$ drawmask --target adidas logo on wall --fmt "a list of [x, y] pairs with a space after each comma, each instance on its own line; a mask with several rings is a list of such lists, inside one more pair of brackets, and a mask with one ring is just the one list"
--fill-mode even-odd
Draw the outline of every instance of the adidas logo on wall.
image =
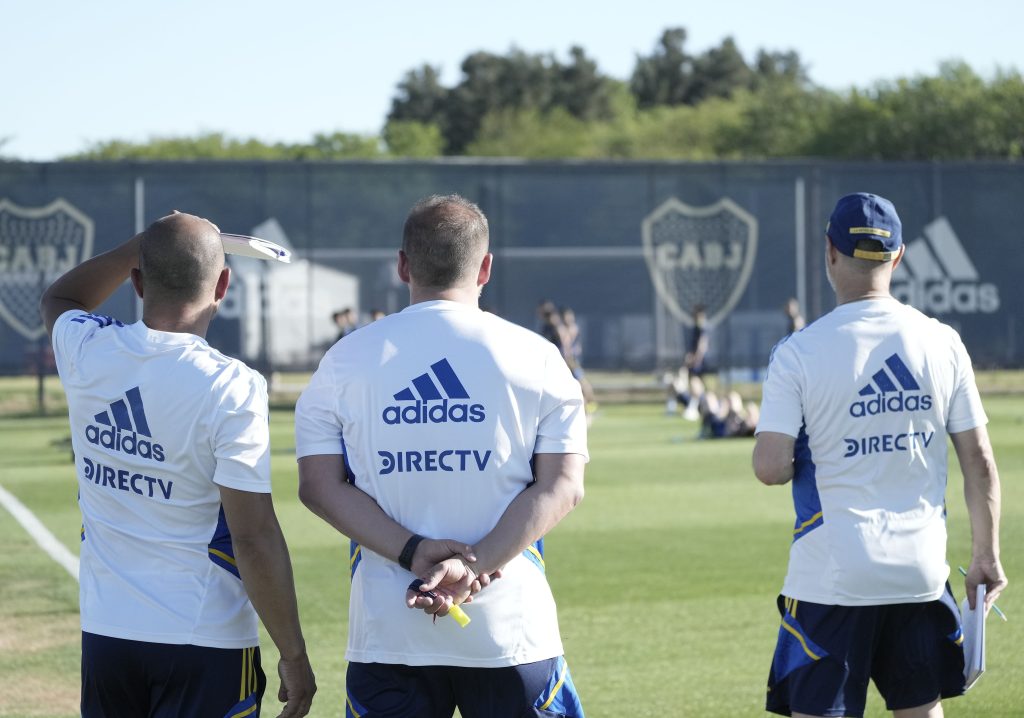
[[470, 400], [470, 395], [446, 358], [429, 366], [431, 371], [420, 375], [411, 380], [411, 385], [394, 394], [393, 399], [401, 404], [388, 406], [383, 410], [382, 420], [389, 425], [406, 424], [482, 422], [485, 418], [485, 409], [483, 405], [453, 400]]
[[850, 406], [849, 412], [852, 417], [874, 416], [885, 413], [892, 413], [926, 411], [932, 408], [932, 396], [921, 392], [921, 387], [898, 354], [893, 354], [884, 361], [885, 366], [873, 374], [869, 383], [859, 390], [858, 396], [873, 398], [856, 401]]
[[151, 441], [152, 436], [147, 420], [139, 387], [135, 387], [125, 392], [125, 399], [119, 399], [111, 403], [108, 410], [96, 414], [93, 419], [95, 423], [86, 427], [86, 438], [92, 444], [129, 455], [163, 462], [165, 459], [164, 448], [158, 443]]
[[942, 314], [955, 313], [968, 314], [997, 312], [1000, 305], [998, 289], [994, 284], [981, 282], [977, 271], [948, 220], [943, 216], [924, 227], [924, 235], [907, 244], [903, 259], [893, 275], [891, 292], [896, 298], [927, 313]]

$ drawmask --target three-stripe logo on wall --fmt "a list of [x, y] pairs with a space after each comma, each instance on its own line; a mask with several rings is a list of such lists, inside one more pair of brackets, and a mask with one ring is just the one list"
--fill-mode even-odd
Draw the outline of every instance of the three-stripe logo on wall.
[[391, 425], [405, 424], [482, 422], [485, 418], [485, 407], [478, 403], [469, 403], [470, 394], [449, 361], [443, 358], [429, 366], [430, 370], [413, 378], [408, 386], [393, 394], [393, 399], [401, 404], [386, 406], [382, 413], [383, 423]]
[[126, 390], [124, 398], [115, 400], [109, 404], [109, 408], [94, 415], [94, 423], [86, 426], [86, 438], [92, 444], [126, 454], [163, 462], [165, 458], [164, 449], [160, 444], [152, 441], [152, 434], [146, 414], [139, 386]]
[[911, 412], [929, 410], [932, 406], [932, 396], [922, 392], [921, 386], [907, 365], [897, 352], [884, 359], [884, 366], [871, 375], [871, 380], [858, 391], [859, 396], [872, 398], [855, 401], [850, 407], [850, 415], [854, 417], [873, 416], [884, 413]]
[[925, 312], [940, 314], [956, 313], [967, 314], [996, 312], [1000, 306], [998, 289], [994, 284], [982, 282], [977, 270], [952, 226], [946, 217], [940, 217], [924, 227], [923, 235], [907, 243], [903, 259], [893, 272], [891, 292], [896, 298]]

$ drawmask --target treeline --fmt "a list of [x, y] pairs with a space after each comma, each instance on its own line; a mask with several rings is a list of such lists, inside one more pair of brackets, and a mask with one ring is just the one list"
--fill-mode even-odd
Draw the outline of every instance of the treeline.
[[503, 55], [477, 51], [464, 59], [458, 84], [448, 88], [441, 82], [440, 69], [427, 65], [408, 71], [397, 85], [387, 121], [378, 137], [340, 132], [315, 136], [311, 142], [294, 144], [239, 140], [215, 132], [192, 138], [156, 138], [144, 143], [102, 141], [67, 160], [169, 159], [232, 159], [311, 160], [450, 156], [709, 160], [796, 157], [903, 160], [964, 159], [1017, 159], [1024, 150], [1024, 80], [1016, 69], [1001, 72], [985, 80], [962, 62], [944, 63], [935, 75], [886, 81], [870, 87], [835, 92], [815, 85], [797, 53], [760, 50], [748, 63], [730, 37], [700, 55], [687, 52], [685, 29], [666, 29], [650, 54], [639, 56], [628, 81], [605, 76], [582, 48], [572, 47], [565, 62], [552, 54], [531, 54], [514, 49]]

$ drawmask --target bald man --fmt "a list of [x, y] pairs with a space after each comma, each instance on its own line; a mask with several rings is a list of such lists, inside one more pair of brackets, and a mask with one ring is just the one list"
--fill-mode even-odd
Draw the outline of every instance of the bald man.
[[[84, 717], [258, 716], [266, 680], [260, 665], [257, 616], [261, 619], [281, 653], [279, 699], [286, 704], [280, 716], [306, 715], [316, 688], [300, 628], [289, 554], [271, 500], [267, 393], [262, 376], [210, 347], [203, 338], [231, 281], [217, 227], [200, 217], [177, 213], [164, 217], [117, 248], [88, 260], [56, 280], [43, 295], [41, 309], [68, 401], [82, 521], [80, 583], [82, 638], [82, 713]], [[92, 312], [129, 277], [144, 306], [142, 320], [130, 325]]]

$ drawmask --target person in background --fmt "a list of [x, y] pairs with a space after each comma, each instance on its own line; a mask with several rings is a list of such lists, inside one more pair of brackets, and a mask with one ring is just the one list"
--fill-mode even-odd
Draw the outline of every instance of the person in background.
[[579, 327], [576, 320], [575, 312], [570, 307], [563, 307], [559, 314], [561, 343], [566, 361], [574, 378], [580, 383], [586, 406], [588, 421], [591, 421], [597, 409], [597, 403], [593, 388], [586, 376], [582, 364], [583, 345]]
[[725, 397], [719, 397], [715, 392], [705, 392], [699, 399], [699, 414], [702, 423], [700, 437], [705, 438], [738, 438], [754, 436], [759, 418], [759, 408], [755, 402], [744, 402], [739, 393], [733, 390], [726, 393]]
[[786, 303], [784, 307], [784, 312], [787, 318], [787, 336], [803, 329], [806, 323], [804, 318], [801, 313], [799, 303], [796, 298], [790, 298]]
[[337, 328], [337, 335], [336, 340], [339, 340], [352, 333], [358, 326], [354, 311], [350, 308], [346, 308], [332, 313], [332, 319]]
[[691, 375], [702, 376], [707, 370], [705, 360], [709, 345], [709, 333], [707, 327], [707, 320], [706, 311], [703, 305], [696, 305], [693, 310], [693, 326], [687, 351], [684, 357], [684, 363]]
[[692, 374], [684, 363], [674, 372], [666, 372], [661, 379], [666, 391], [666, 416], [675, 416], [682, 406], [682, 418], [691, 421], [696, 421], [701, 418], [701, 401], [706, 391], [702, 378], [698, 374]]

